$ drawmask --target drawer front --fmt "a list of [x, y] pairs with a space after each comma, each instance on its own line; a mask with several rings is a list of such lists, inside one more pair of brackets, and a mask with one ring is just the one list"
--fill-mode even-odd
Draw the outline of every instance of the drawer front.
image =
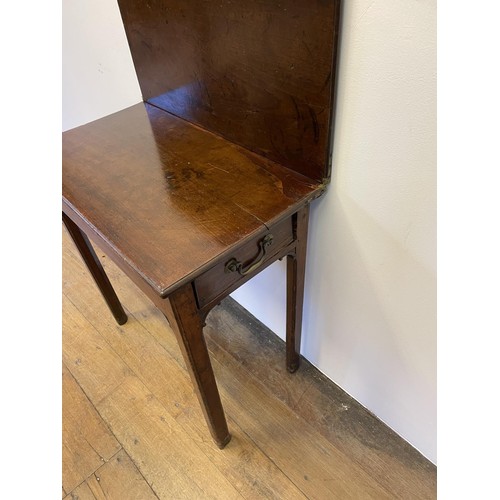
[[212, 267], [194, 281], [199, 307], [202, 308], [218, 297], [225, 291], [241, 282], [242, 284], [257, 273], [259, 269], [272, 259], [293, 241], [292, 217], [272, 226], [266, 233], [260, 235], [236, 250], [225, 259]]

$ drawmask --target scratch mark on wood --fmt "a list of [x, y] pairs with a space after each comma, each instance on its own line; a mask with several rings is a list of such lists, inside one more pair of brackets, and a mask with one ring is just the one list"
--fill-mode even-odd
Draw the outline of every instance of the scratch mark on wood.
[[314, 141], [316, 144], [319, 140], [319, 125], [317, 117], [315, 112], [309, 105], [308, 107], [309, 111], [312, 121], [314, 133]]
[[270, 229], [269, 228], [265, 222], [263, 221], [257, 216], [247, 209], [241, 205], [235, 202], [234, 202], [236, 206], [237, 206], [242, 210], [256, 219], [261, 223], [268, 229]]
[[206, 171], [208, 172], [212, 170], [215, 169], [219, 170], [228, 174], [230, 174], [230, 172], [214, 165], [210, 163], [206, 163], [212, 167]]

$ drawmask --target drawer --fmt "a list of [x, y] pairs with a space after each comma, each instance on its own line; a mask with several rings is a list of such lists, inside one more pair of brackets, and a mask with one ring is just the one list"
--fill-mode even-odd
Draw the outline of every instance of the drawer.
[[200, 308], [204, 307], [230, 289], [234, 289], [254, 275], [280, 252], [293, 242], [292, 216], [270, 227], [266, 233], [261, 234], [237, 249], [226, 258], [209, 269], [194, 281], [195, 290]]

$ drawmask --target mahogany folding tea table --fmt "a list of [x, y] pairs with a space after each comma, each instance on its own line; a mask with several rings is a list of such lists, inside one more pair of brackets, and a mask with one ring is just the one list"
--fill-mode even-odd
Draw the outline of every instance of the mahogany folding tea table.
[[340, 10], [340, 0], [151, 0], [145, 1], [118, 0], [144, 102], [63, 133], [63, 221], [119, 325], [128, 319], [88, 239], [102, 249], [165, 315], [175, 333], [212, 436], [221, 449], [229, 442], [230, 436], [202, 330], [207, 313], [227, 295], [278, 259], [287, 258], [287, 303], [286, 368], [293, 373], [299, 366], [309, 203], [323, 193], [330, 177], [334, 99]]

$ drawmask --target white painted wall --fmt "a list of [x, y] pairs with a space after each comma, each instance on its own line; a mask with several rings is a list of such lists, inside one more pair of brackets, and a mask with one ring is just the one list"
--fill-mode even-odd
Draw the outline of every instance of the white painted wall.
[[[434, 0], [345, 0], [332, 183], [325, 197], [312, 204], [304, 313], [302, 352], [312, 363], [434, 462], [436, 458], [436, 239], [435, 229], [436, 93], [435, 70], [436, 5]], [[140, 94], [115, 0], [66, 0], [63, 4], [63, 123], [65, 130], [140, 101]], [[285, 283], [284, 263], [276, 263], [232, 295], [279, 335], [284, 337]]]
[[140, 102], [142, 98], [116, 0], [64, 0], [62, 4], [62, 99], [63, 111], [62, 122], [63, 130], [67, 130]]

